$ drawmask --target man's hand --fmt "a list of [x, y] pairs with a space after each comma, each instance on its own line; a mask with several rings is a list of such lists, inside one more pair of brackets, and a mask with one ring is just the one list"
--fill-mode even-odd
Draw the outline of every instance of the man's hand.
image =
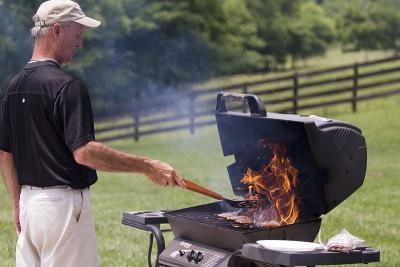
[[182, 179], [179, 175], [177, 175], [175, 170], [173, 167], [166, 163], [158, 160], [154, 160], [150, 159], [152, 160], [147, 160], [150, 165], [150, 170], [144, 174], [155, 184], [161, 186], [171, 186], [173, 187], [177, 185], [183, 188], [186, 188], [186, 186]]

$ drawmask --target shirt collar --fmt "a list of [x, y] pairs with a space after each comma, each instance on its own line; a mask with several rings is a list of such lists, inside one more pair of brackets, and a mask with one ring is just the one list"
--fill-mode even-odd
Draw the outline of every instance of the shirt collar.
[[57, 67], [60, 68], [60, 65], [56, 60], [52, 59], [43, 59], [39, 60], [34, 60], [30, 61], [26, 64], [25, 68], [31, 68], [41, 66], [48, 65], [52, 65]]

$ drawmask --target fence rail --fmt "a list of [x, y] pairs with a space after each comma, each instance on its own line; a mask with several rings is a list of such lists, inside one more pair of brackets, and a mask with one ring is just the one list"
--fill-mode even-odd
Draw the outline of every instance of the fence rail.
[[[127, 114], [117, 117], [96, 119], [96, 131], [97, 139], [104, 142], [127, 138], [132, 138], [137, 141], [142, 136], [185, 129], [193, 133], [200, 127], [215, 124], [213, 116], [217, 92], [224, 91], [255, 94], [262, 98], [269, 111], [288, 113], [296, 113], [303, 110], [347, 104], [350, 104], [353, 112], [357, 111], [358, 102], [400, 94], [400, 57], [396, 56], [357, 64], [346, 65], [322, 70], [303, 72], [296, 72], [278, 77], [214, 88], [192, 90], [177, 97], [173, 96], [168, 98], [161, 97], [155, 101], [154, 99], [143, 101]], [[228, 109], [233, 110], [239, 110], [246, 111], [246, 107], [242, 105], [234, 105]]]

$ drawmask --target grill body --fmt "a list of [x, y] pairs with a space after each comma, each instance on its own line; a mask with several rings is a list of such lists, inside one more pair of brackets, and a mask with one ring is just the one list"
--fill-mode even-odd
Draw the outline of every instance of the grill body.
[[317, 235], [320, 228], [321, 221], [320, 217], [309, 221], [300, 222], [290, 225], [286, 225], [275, 228], [260, 228], [253, 226], [241, 226], [227, 220], [218, 218], [217, 214], [229, 211], [223, 202], [215, 202], [209, 204], [183, 209], [167, 212], [164, 214], [167, 218], [175, 237], [198, 242], [211, 246], [231, 251], [235, 251], [241, 248], [246, 243], [253, 243], [258, 240], [267, 239], [281, 239], [286, 240], [313, 241]]

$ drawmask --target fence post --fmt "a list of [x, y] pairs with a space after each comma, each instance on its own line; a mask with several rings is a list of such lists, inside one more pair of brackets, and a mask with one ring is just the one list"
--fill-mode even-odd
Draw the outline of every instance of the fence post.
[[[246, 81], [243, 85], [243, 94], [247, 94], [248, 92], [248, 84]], [[245, 114], [247, 110], [247, 106], [246, 101], [243, 101], [243, 105], [242, 109]]]
[[352, 94], [352, 111], [355, 112], [357, 111], [357, 98], [358, 80], [359, 76], [358, 78], [359, 73], [358, 68], [359, 70], [359, 66], [356, 62], [354, 65], [353, 81]]
[[293, 114], [297, 114], [298, 108], [298, 75], [296, 71], [293, 76], [293, 105], [292, 112]]
[[189, 125], [189, 129], [191, 134], [194, 134], [195, 130], [195, 108], [194, 103], [195, 99], [195, 95], [193, 92], [189, 97], [190, 102], [189, 103], [189, 118], [190, 122]]
[[139, 129], [139, 121], [140, 119], [138, 114], [136, 112], [133, 117], [134, 121], [134, 125], [133, 123], [134, 129], [134, 140], [137, 142], [139, 139], [140, 134]]

